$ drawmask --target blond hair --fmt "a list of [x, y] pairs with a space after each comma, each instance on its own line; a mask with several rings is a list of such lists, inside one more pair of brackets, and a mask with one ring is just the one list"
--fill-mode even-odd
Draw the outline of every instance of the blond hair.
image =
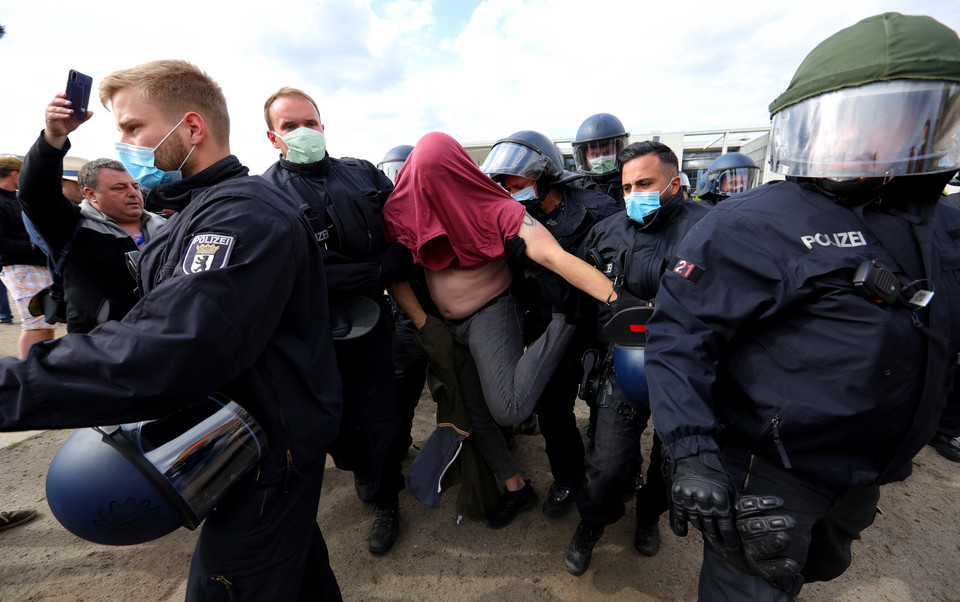
[[208, 127], [214, 140], [220, 144], [228, 145], [230, 124], [226, 101], [221, 88], [215, 81], [193, 64], [180, 60], [158, 60], [127, 69], [116, 71], [106, 76], [100, 84], [99, 97], [104, 107], [109, 109], [108, 104], [119, 91], [130, 88], [138, 90], [140, 99], [153, 105], [167, 118], [177, 121], [187, 112], [195, 112], [201, 116]]
[[273, 131], [273, 125], [270, 116], [270, 109], [273, 103], [280, 98], [285, 97], [300, 97], [310, 102], [317, 111], [318, 119], [320, 114], [319, 109], [315, 101], [307, 94], [301, 90], [291, 87], [283, 87], [271, 95], [266, 101], [264, 105], [264, 117], [269, 130]]

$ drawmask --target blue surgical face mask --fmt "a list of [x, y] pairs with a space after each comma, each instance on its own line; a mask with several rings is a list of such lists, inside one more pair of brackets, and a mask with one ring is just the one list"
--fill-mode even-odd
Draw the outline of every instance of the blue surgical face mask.
[[193, 146], [176, 171], [163, 171], [155, 166], [155, 150], [185, 121], [181, 119], [163, 138], [154, 148], [145, 147], [119, 142], [115, 143], [115, 147], [121, 162], [133, 178], [144, 188], [151, 189], [161, 184], [178, 181], [182, 178], [181, 169], [195, 148]]
[[289, 132], [281, 138], [288, 148], [285, 158], [291, 162], [301, 164], [314, 163], [323, 159], [326, 152], [325, 147], [325, 133], [306, 127], [300, 127]]
[[511, 195], [515, 200], [521, 203], [534, 200], [537, 198], [537, 195], [533, 185], [531, 185]]
[[635, 192], [625, 195], [624, 199], [628, 217], [633, 220], [639, 222], [654, 212], [661, 206], [660, 197], [666, 190], [670, 188], [670, 183], [664, 190], [659, 192], [655, 191]]

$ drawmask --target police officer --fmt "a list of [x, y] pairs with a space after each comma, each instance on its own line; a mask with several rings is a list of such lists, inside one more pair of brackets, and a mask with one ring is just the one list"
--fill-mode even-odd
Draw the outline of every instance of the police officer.
[[[670, 148], [659, 142], [645, 141], [628, 145], [618, 155], [626, 210], [600, 222], [586, 236], [578, 254], [597, 263], [600, 270], [613, 281], [620, 295], [615, 305], [599, 304], [599, 325], [604, 325], [615, 313], [630, 306], [647, 304], [656, 294], [664, 265], [693, 225], [708, 212], [707, 208], [683, 198], [678, 160]], [[594, 547], [606, 526], [619, 520], [624, 514], [623, 492], [635, 489], [635, 475], [640, 474], [638, 463], [640, 438], [650, 416], [649, 403], [627, 399], [621, 390], [612, 368], [608, 363], [599, 391], [597, 428], [586, 452], [587, 482], [576, 499], [581, 521], [565, 553], [565, 567], [578, 576], [587, 570]], [[666, 492], [660, 472], [659, 444], [655, 439], [647, 480], [637, 491], [634, 548], [647, 557], [657, 553], [660, 541], [658, 519], [666, 507]]]
[[[555, 144], [542, 133], [526, 130], [498, 140], [480, 168], [526, 206], [529, 214], [546, 227], [565, 250], [574, 254], [591, 228], [601, 220], [618, 212], [619, 208], [611, 198], [597, 191], [579, 188], [564, 183], [576, 175], [563, 172], [561, 155]], [[593, 342], [593, 328], [579, 328], [563, 360], [538, 401], [536, 411], [554, 479], [541, 510], [549, 516], [560, 516], [571, 506], [582, 483], [584, 472], [584, 448], [573, 411], [580, 379], [580, 357]], [[554, 273], [536, 264], [524, 263], [513, 267], [522, 274], [513, 280], [526, 310], [527, 322], [526, 340], [533, 341], [542, 333], [554, 310], [561, 311], [580, 324], [592, 324], [592, 303], [583, 303], [580, 292]]]
[[393, 189], [392, 182], [369, 162], [356, 159], [334, 159], [327, 154], [324, 129], [315, 101], [302, 91], [285, 86], [269, 97], [264, 106], [264, 117], [268, 125], [267, 138], [281, 153], [280, 159], [263, 174], [266, 179], [312, 210], [314, 229], [323, 248], [335, 332], [358, 299], [373, 299], [382, 310], [375, 326], [364, 337], [334, 342], [344, 390], [345, 413], [334, 457], [339, 467], [354, 470], [357, 493], [363, 501], [376, 501], [375, 520], [368, 539], [371, 554], [384, 554], [391, 548], [399, 533], [398, 494], [404, 484], [400, 463], [404, 454], [401, 414], [395, 391], [389, 331], [390, 318], [384, 288], [386, 281], [406, 278], [413, 261], [407, 249], [398, 243], [383, 246], [381, 208]]
[[866, 19], [835, 34], [809, 52], [785, 92], [772, 103], [772, 168], [788, 178], [741, 194], [718, 205], [699, 222], [664, 275], [648, 327], [647, 370], [654, 423], [672, 459], [672, 528], [684, 536], [689, 524], [703, 532], [705, 540], [699, 599], [793, 599], [805, 582], [829, 580], [842, 574], [851, 561], [850, 542], [874, 520], [880, 484], [907, 478], [912, 458], [933, 435], [952, 384], [960, 345], [959, 211], [938, 200], [960, 159], [960, 37], [932, 18], [888, 13]]
[[714, 206], [719, 202], [731, 196], [754, 188], [759, 184], [760, 170], [748, 155], [738, 152], [729, 152], [718, 157], [710, 165], [706, 173], [700, 178], [695, 195], [703, 203], [708, 206]]
[[616, 163], [617, 154], [628, 144], [629, 136], [619, 118], [607, 113], [600, 113], [587, 118], [581, 125], [572, 144], [575, 163], [578, 172], [587, 176], [595, 183], [602, 192], [610, 196], [620, 203], [622, 209], [623, 193]]
[[[179, 211], [143, 252], [139, 281], [143, 297], [121, 321], [110, 321], [86, 334], [72, 334], [34, 346], [26, 360], [0, 359], [0, 430], [73, 428], [153, 419], [192, 405], [218, 390], [248, 410], [262, 427], [269, 446], [258, 467], [240, 479], [205, 522], [191, 563], [186, 600], [250, 600], [339, 599], [340, 595], [316, 520], [326, 453], [339, 425], [341, 403], [329, 326], [322, 257], [311, 228], [291, 199], [259, 177], [252, 177], [229, 151], [229, 119], [220, 87], [196, 67], [183, 61], [157, 61], [108, 75], [101, 84], [101, 100], [112, 107], [122, 141], [143, 157], [143, 173], [168, 181], [150, 192]], [[151, 521], [149, 503], [144, 502], [125, 525], [132, 530]], [[53, 110], [69, 116], [71, 108], [61, 99]]]
[[[404, 425], [403, 434], [408, 452], [412, 442], [412, 426], [416, 408], [418, 404], [426, 382], [427, 358], [414, 339], [416, 329], [409, 317], [391, 297], [390, 304], [394, 327], [391, 337], [391, 342], [397, 397], [403, 412]], [[410, 145], [400, 145], [389, 149], [377, 167], [395, 183], [400, 170], [414, 148]], [[422, 290], [425, 286], [420, 286], [422, 279], [419, 271], [416, 276], [411, 273], [411, 282], [418, 284], [418, 289]], [[421, 294], [421, 304], [428, 304], [428, 300]]]

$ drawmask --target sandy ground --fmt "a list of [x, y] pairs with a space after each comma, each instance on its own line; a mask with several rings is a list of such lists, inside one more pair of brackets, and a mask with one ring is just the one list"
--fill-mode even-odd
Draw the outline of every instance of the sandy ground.
[[[537, 509], [523, 514], [510, 527], [496, 532], [465, 518], [459, 525], [454, 511], [455, 491], [447, 492], [438, 511], [420, 505], [405, 490], [401, 495], [401, 536], [394, 548], [383, 558], [369, 555], [365, 538], [373, 519], [373, 507], [357, 501], [350, 475], [328, 465], [318, 516], [345, 599], [352, 600], [440, 600], [463, 599], [572, 600], [695, 600], [701, 542], [697, 534], [677, 539], [661, 517], [662, 547], [654, 558], [641, 557], [632, 549], [633, 509], [631, 502], [623, 519], [609, 528], [595, 550], [591, 568], [581, 578], [570, 575], [562, 566], [563, 552], [579, 521], [575, 509], [560, 519], [549, 519]], [[0, 533], [0, 600], [183, 600], [187, 569], [197, 533], [182, 529], [148, 545], [112, 547], [86, 543], [59, 526], [46, 505], [44, 483], [49, 462], [70, 431], [45, 431], [0, 438], [0, 509], [38, 508], [41, 517], [23, 526]], [[806, 585], [800, 600], [960, 600], [960, 466], [949, 462], [927, 447], [914, 459], [914, 475], [906, 482], [884, 486], [876, 523], [854, 544], [853, 566], [841, 577], [829, 583]], [[515, 454], [542, 499], [551, 481], [540, 435], [517, 435]], [[425, 394], [414, 426], [414, 444], [421, 444], [431, 432], [435, 405]], [[0, 356], [15, 354], [18, 326], [0, 326]], [[586, 408], [577, 406], [581, 430], [586, 428]]]

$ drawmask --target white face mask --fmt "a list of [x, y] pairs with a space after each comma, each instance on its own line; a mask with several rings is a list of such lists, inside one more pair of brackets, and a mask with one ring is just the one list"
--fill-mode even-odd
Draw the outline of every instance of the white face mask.
[[320, 161], [326, 154], [324, 133], [307, 127], [300, 127], [289, 132], [284, 136], [273, 133], [285, 143], [288, 149], [285, 158], [294, 163], [305, 164]]

